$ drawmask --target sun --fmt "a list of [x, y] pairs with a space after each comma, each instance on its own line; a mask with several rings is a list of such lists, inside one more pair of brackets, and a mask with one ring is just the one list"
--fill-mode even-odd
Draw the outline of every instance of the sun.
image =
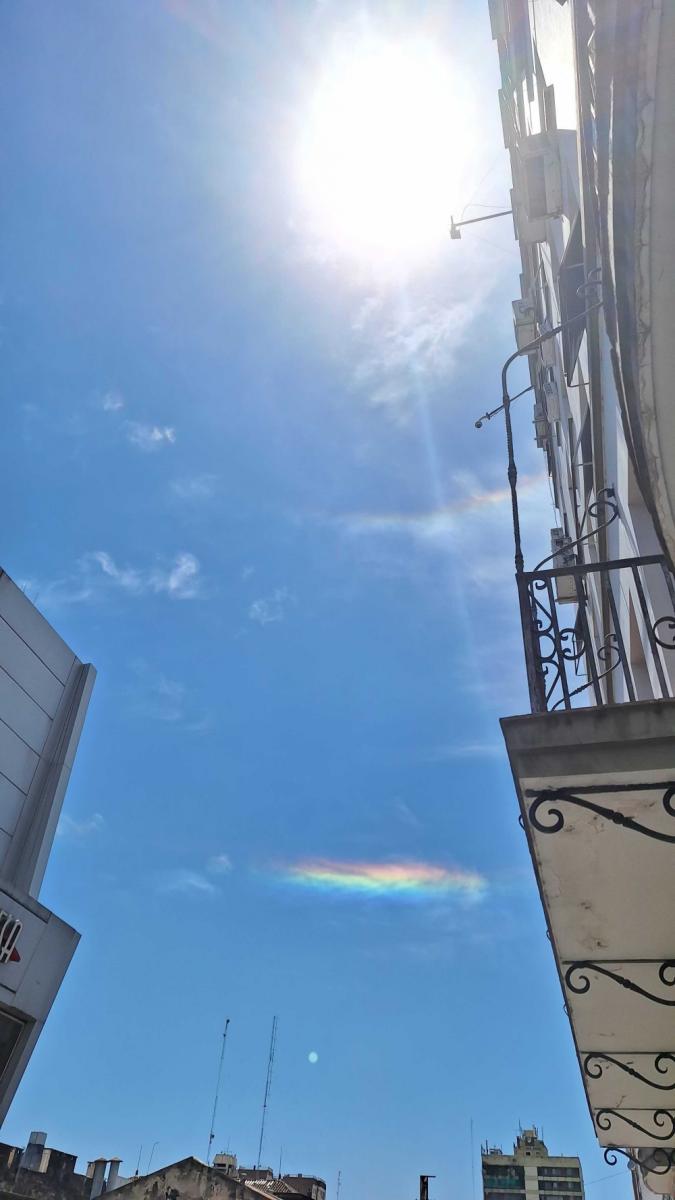
[[372, 37], [350, 39], [325, 63], [304, 112], [297, 153], [297, 181], [312, 236], [335, 250], [359, 257], [406, 264], [426, 256], [443, 244], [469, 141], [469, 113], [462, 109], [458, 76], [449, 58], [427, 41], [390, 42]]

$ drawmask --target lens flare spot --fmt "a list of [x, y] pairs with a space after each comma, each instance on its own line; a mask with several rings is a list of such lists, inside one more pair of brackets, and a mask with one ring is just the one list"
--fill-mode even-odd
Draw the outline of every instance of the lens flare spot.
[[311, 1064], [315, 1064], [318, 1062], [319, 1056], [316, 1051], [313, 1050], [308, 1053], [308, 1060]]

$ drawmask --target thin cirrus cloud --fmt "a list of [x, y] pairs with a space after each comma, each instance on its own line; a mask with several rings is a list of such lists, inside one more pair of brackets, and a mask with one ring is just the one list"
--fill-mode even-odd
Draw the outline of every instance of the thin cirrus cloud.
[[447, 866], [421, 861], [370, 862], [327, 859], [307, 859], [295, 862], [277, 865], [271, 869], [270, 876], [274, 881], [289, 888], [326, 894], [338, 897], [359, 897], [393, 899], [407, 901], [437, 900], [441, 897], [453, 897], [458, 899], [475, 901], [485, 898], [489, 887], [487, 878], [478, 872], [454, 866]]
[[122, 395], [117, 390], [110, 390], [103, 395], [100, 402], [103, 411], [110, 412], [117, 412], [123, 409], [125, 405], [125, 401]]
[[422, 755], [424, 761], [433, 762], [443, 762], [466, 758], [488, 758], [501, 756], [505, 754], [504, 745], [496, 741], [469, 741], [464, 743], [441, 745], [431, 748]]
[[186, 705], [187, 695], [185, 686], [178, 681], [170, 679], [160, 671], [155, 671], [145, 660], [138, 660], [132, 664], [133, 683], [128, 689], [130, 708], [133, 714], [137, 716], [172, 724], [184, 721], [186, 714]]
[[232, 869], [232, 862], [228, 854], [221, 853], [211, 857], [208, 861], [207, 866], [207, 870], [211, 873], [218, 875], [229, 873]]
[[174, 893], [196, 897], [216, 897], [220, 892], [220, 887], [210, 876], [222, 877], [232, 871], [232, 863], [230, 857], [224, 853], [220, 853], [209, 858], [204, 869], [198, 869], [183, 867], [179, 867], [163, 872], [156, 880], [156, 890], [161, 893]]
[[189, 502], [198, 502], [210, 499], [215, 495], [218, 484], [218, 475], [205, 473], [196, 476], [179, 478], [172, 481], [170, 488], [172, 494], [179, 500]]
[[288, 587], [276, 588], [269, 596], [256, 598], [250, 605], [248, 611], [249, 620], [262, 626], [283, 621], [292, 597]]
[[85, 567], [88, 562], [97, 566], [109, 582], [127, 593], [138, 595], [149, 593], [164, 593], [173, 598], [180, 599], [194, 598], [198, 594], [199, 584], [199, 563], [195, 556], [186, 552], [179, 553], [170, 565], [141, 568], [118, 565], [107, 551], [94, 551], [83, 560]]
[[176, 439], [175, 428], [167, 426], [152, 425], [137, 421], [128, 421], [124, 424], [127, 441], [136, 448], [144, 452], [153, 452], [166, 445], [175, 443]]
[[56, 832], [58, 837], [74, 841], [81, 841], [94, 834], [101, 832], [105, 824], [103, 816], [97, 812], [78, 819], [66, 813], [62, 813], [59, 819]]
[[182, 867], [178, 867], [163, 874], [157, 881], [157, 891], [161, 893], [176, 893], [184, 895], [215, 897], [219, 890], [213, 882], [209, 879], [202, 872]]
[[[176, 440], [176, 432], [173, 426], [144, 422], [134, 419], [120, 420], [121, 428], [127, 441], [138, 450], [147, 453], [151, 453], [158, 450], [164, 446], [174, 444]], [[113, 415], [120, 414], [126, 406], [126, 400], [118, 390], [111, 389], [100, 398], [100, 405], [103, 411]]]
[[433, 384], [452, 370], [457, 354], [485, 300], [482, 293], [470, 302], [463, 300], [448, 304], [429, 297], [394, 314], [377, 296], [368, 297], [354, 319], [352, 329], [355, 336], [358, 361], [352, 380], [353, 389], [373, 407], [380, 410], [398, 424], [406, 424], [419, 405], [420, 387]]
[[190, 552], [181, 552], [168, 562], [159, 562], [146, 567], [119, 564], [107, 550], [96, 550], [83, 555], [72, 574], [48, 581], [24, 579], [16, 581], [36, 604], [53, 609], [80, 603], [94, 602], [115, 591], [132, 597], [163, 594], [174, 600], [192, 599], [200, 595], [201, 583], [200, 563]]

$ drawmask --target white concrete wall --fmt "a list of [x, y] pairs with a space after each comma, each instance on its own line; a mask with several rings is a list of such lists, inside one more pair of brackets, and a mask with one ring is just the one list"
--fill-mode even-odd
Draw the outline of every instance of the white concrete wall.
[[0, 877], [16, 883], [37, 896], [50, 851], [70, 771], [95, 676], [93, 668], [84, 666], [7, 574], [0, 575]]

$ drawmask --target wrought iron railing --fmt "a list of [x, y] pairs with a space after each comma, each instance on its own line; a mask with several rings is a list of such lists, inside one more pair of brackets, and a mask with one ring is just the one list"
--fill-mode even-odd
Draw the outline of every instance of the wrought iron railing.
[[[602, 563], [573, 563], [521, 572], [517, 577], [531, 708], [534, 713], [593, 704], [631, 702], [644, 697], [647, 686], [656, 697], [671, 697], [670, 662], [675, 666], [675, 584], [662, 554], [613, 560]], [[655, 617], [652, 598], [660, 592], [666, 597], [671, 611]], [[603, 595], [606, 599], [609, 620], [598, 634]], [[631, 634], [630, 606], [641, 643], [636, 655], [635, 633]], [[573, 605], [573, 622], [566, 614]], [[652, 577], [649, 585], [645, 578], [648, 571]]]

